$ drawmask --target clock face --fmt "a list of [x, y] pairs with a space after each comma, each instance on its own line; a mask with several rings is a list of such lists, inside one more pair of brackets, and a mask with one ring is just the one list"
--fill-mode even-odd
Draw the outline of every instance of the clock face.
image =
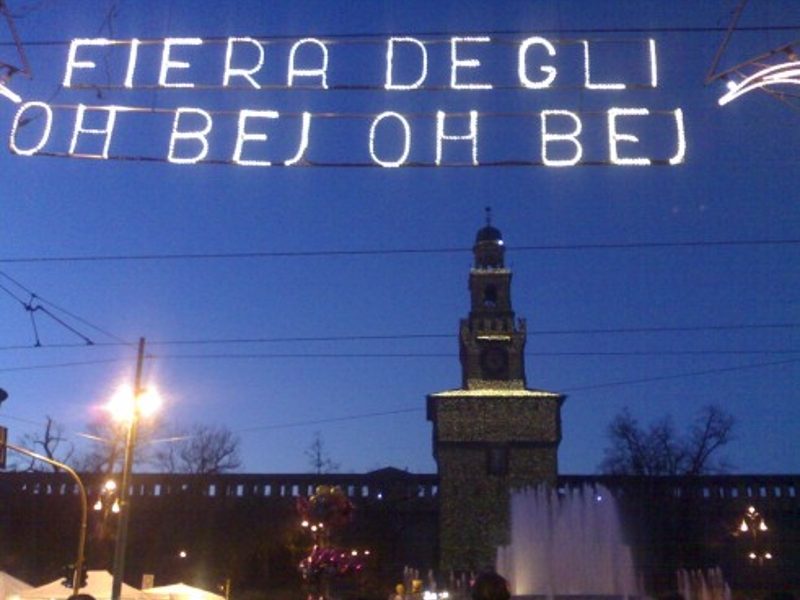
[[505, 349], [494, 346], [485, 349], [481, 354], [480, 361], [484, 377], [488, 379], [498, 379], [507, 376], [508, 360], [508, 355]]

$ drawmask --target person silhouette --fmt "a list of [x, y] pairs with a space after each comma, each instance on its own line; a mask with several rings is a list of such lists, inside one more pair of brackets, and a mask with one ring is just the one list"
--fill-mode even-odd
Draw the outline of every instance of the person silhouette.
[[505, 578], [494, 572], [487, 572], [477, 576], [472, 586], [472, 600], [510, 600], [511, 596], [509, 585]]

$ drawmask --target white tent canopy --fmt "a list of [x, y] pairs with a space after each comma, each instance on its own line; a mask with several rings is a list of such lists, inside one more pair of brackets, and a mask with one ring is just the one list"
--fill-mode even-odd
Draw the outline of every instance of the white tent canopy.
[[[23, 591], [13, 596], [9, 596], [8, 600], [65, 600], [72, 595], [73, 590], [62, 585], [62, 578], [41, 586]], [[97, 600], [110, 600], [113, 578], [111, 574], [107, 571], [98, 570], [94, 571], [90, 570], [87, 574], [87, 586], [80, 589], [80, 594], [89, 594]], [[141, 600], [145, 598], [140, 590], [123, 583], [120, 596], [122, 600]]]
[[4, 600], [32, 587], [32, 586], [23, 581], [12, 576], [5, 572], [0, 571], [0, 600]]
[[182, 583], [150, 588], [146, 589], [142, 592], [147, 600], [226, 600], [223, 596], [212, 593], [202, 589], [193, 587]]

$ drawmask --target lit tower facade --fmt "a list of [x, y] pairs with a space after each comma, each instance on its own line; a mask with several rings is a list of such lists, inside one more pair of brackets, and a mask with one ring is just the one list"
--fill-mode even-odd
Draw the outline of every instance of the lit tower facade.
[[561, 437], [561, 407], [565, 397], [560, 394], [527, 388], [524, 351], [526, 338], [525, 319], [516, 320], [511, 301], [511, 270], [505, 267], [505, 249], [501, 232], [493, 226], [487, 208], [487, 224], [478, 231], [473, 249], [474, 264], [469, 273], [470, 316], [461, 320], [459, 337], [462, 384], [460, 389], [431, 394], [427, 398], [427, 419], [433, 423], [433, 452], [438, 466], [440, 515], [440, 568], [444, 570], [475, 571], [494, 567], [496, 547], [508, 542], [510, 492], [515, 489], [555, 483], [558, 471], [557, 452]]

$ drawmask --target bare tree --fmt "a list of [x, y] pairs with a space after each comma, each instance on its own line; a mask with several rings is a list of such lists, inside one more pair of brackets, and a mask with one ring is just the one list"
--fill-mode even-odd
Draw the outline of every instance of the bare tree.
[[[74, 452], [74, 446], [65, 439], [62, 429], [51, 417], [47, 416], [44, 430], [41, 434], [27, 433], [20, 438], [20, 446], [57, 462], [66, 463], [70, 460]], [[30, 457], [13, 461], [14, 469], [26, 471], [59, 470], [56, 466], [47, 464]]]
[[605, 451], [605, 456], [599, 467], [600, 471], [607, 474], [646, 475], [652, 476], [675, 475], [697, 475], [727, 472], [730, 467], [724, 458], [717, 459], [718, 451], [732, 441], [735, 418], [717, 406], [711, 405], [702, 408], [684, 436], [678, 434], [670, 417], [664, 417], [654, 422], [645, 430], [627, 408], [610, 423], [607, 434], [611, 444]]
[[242, 466], [239, 451], [240, 439], [226, 428], [196, 424], [187, 431], [179, 433], [166, 440], [161, 440], [161, 446], [154, 454], [154, 461], [161, 471], [171, 473], [208, 474], [216, 474], [234, 471]]
[[305, 453], [309, 460], [309, 464], [315, 474], [331, 473], [337, 472], [340, 466], [337, 462], [333, 461], [327, 454], [324, 447], [324, 443], [321, 434], [317, 430], [312, 441]]
[[[125, 421], [117, 421], [111, 418], [107, 418], [89, 423], [85, 437], [89, 439], [92, 443], [91, 447], [76, 459], [77, 470], [84, 472], [109, 475], [113, 473], [122, 471], [129, 428], [129, 423]], [[160, 427], [160, 423], [156, 420], [149, 418], [139, 420], [137, 430], [137, 441], [134, 451], [134, 462], [140, 464], [145, 463], [151, 460], [147, 442], [152, 439]]]

